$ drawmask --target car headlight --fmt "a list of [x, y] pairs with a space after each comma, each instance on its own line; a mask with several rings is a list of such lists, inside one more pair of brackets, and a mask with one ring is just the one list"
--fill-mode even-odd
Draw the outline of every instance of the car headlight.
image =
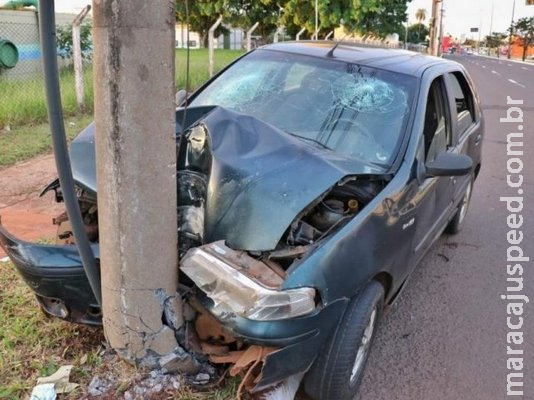
[[[180, 269], [215, 303], [215, 309], [230, 311], [245, 318], [260, 321], [268, 321], [286, 319], [304, 315], [312, 312], [315, 308], [315, 288], [303, 288], [284, 290], [280, 290], [269, 288], [250, 278], [233, 267], [231, 261], [224, 258], [224, 254], [211, 253], [201, 248], [190, 249], [182, 260]], [[225, 253], [221, 249], [220, 253]]]

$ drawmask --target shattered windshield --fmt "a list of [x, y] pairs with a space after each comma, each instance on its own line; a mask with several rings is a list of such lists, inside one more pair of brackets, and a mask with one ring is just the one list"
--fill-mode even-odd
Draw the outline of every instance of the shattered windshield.
[[259, 49], [238, 61], [195, 97], [189, 105], [196, 106], [216, 105], [260, 119], [305, 141], [350, 157], [375, 164], [388, 165], [392, 163], [408, 119], [415, 78], [404, 75], [335, 60], [329, 60]]

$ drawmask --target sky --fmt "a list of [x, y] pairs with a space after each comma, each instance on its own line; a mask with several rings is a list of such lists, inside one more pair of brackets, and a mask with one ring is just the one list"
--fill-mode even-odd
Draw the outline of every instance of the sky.
[[[478, 34], [470, 34], [470, 28], [479, 27], [482, 37], [489, 34], [492, 14], [492, 4], [494, 9], [493, 15], [492, 32], [505, 32], [509, 26], [512, 18], [512, 11], [514, 0], [443, 0], [445, 13], [444, 22], [444, 34], [451, 34], [456, 37], [461, 37], [463, 33], [469, 38], [477, 39]], [[56, 12], [78, 12], [87, 4], [91, 4], [91, 0], [56, 0]], [[430, 17], [432, 6], [432, 0], [412, 0], [408, 9], [410, 23], [416, 23], [415, 14], [417, 9], [422, 8], [427, 9], [427, 24]], [[515, 0], [515, 19], [534, 16], [534, 6], [525, 6], [525, 0]]]
[[[461, 37], [464, 33], [467, 38], [478, 39], [478, 33], [470, 33], [470, 28], [479, 27], [482, 38], [490, 33], [490, 24], [492, 32], [505, 32], [510, 25], [512, 18], [512, 11], [514, 0], [444, 0], [444, 34], [451, 34], [456, 37]], [[427, 9], [427, 24], [431, 13], [432, 7], [432, 0], [414, 0], [409, 4], [408, 11], [410, 24], [416, 22], [415, 14], [417, 9], [422, 8]], [[515, 0], [515, 20], [524, 17], [530, 17], [534, 16], [534, 6], [525, 6], [525, 0]], [[492, 19], [492, 5], [493, 7], [493, 22]]]

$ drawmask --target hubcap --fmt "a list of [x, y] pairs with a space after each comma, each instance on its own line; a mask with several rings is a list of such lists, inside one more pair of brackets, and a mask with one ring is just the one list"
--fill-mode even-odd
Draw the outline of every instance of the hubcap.
[[467, 213], [470, 198], [472, 189], [472, 183], [469, 183], [464, 196], [462, 200], [461, 206], [460, 208], [459, 221], [460, 225], [462, 223]]
[[377, 314], [376, 307], [372, 312], [366, 327], [364, 331], [362, 339], [355, 360], [350, 378], [351, 381], [355, 380], [360, 374], [365, 360], [370, 347], [372, 337], [376, 321], [376, 312]]

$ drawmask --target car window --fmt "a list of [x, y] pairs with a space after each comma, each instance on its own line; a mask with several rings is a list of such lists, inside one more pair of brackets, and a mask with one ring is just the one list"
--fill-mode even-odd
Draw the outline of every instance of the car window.
[[451, 144], [450, 121], [445, 105], [444, 87], [442, 79], [438, 78], [432, 84], [429, 91], [426, 104], [424, 128], [423, 132], [425, 148], [425, 158], [426, 162], [433, 161], [439, 152], [446, 151]]
[[449, 82], [454, 98], [456, 107], [458, 120], [457, 127], [459, 135], [463, 134], [475, 121], [474, 112], [474, 104], [473, 95], [469, 86], [465, 78], [461, 72], [448, 73]]
[[338, 153], [370, 163], [388, 166], [393, 162], [401, 142], [410, 113], [415, 81], [414, 77], [337, 60], [305, 56], [269, 50], [256, 50], [243, 58], [224, 72], [191, 99], [190, 106], [206, 106], [217, 105], [258, 118], [313, 145], [319, 144]]

